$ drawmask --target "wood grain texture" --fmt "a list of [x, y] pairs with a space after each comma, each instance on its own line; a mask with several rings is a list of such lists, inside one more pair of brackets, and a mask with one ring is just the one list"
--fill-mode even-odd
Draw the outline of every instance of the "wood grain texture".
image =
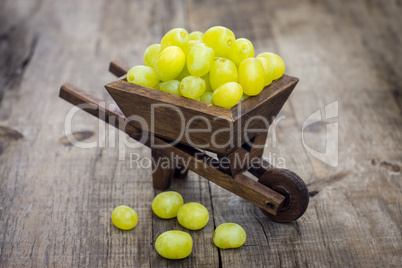
[[[14, 138], [6, 134], [0, 136], [0, 267], [112, 267], [116, 266], [139, 267], [399, 267], [402, 260], [401, 212], [402, 118], [402, 65], [401, 2], [396, 0], [386, 1], [211, 1], [178, 0], [160, 1], [18, 1], [0, 0], [0, 76], [2, 97], [0, 109], [0, 123], [5, 133], [21, 133]], [[270, 128], [264, 155], [273, 164], [279, 166], [284, 159], [285, 166], [304, 178], [310, 191], [310, 205], [304, 216], [294, 223], [280, 224], [272, 222], [254, 205], [191, 172], [185, 180], [173, 180], [171, 189], [180, 192], [186, 202], [201, 202], [210, 212], [210, 221], [203, 230], [190, 232], [197, 244], [190, 258], [180, 261], [169, 261], [158, 256], [153, 247], [158, 234], [170, 229], [185, 230], [174, 220], [159, 220], [150, 209], [152, 199], [159, 192], [152, 189], [152, 169], [130, 164], [130, 152], [140, 160], [151, 157], [151, 150], [128, 139], [133, 146], [124, 150], [110, 146], [109, 134], [120, 134], [81, 111], [74, 116], [72, 132], [90, 131], [95, 134], [82, 142], [106, 141], [106, 146], [84, 149], [60, 144], [59, 139], [65, 136], [64, 125], [66, 114], [73, 107], [57, 97], [59, 86], [67, 80], [110, 102], [104, 85], [116, 79], [107, 71], [110, 60], [121, 59], [132, 65], [141, 64], [144, 49], [150, 44], [159, 42], [164, 33], [174, 27], [204, 31], [212, 25], [223, 25], [231, 28], [238, 37], [245, 37], [253, 42], [256, 52], [274, 51], [283, 57], [289, 75], [299, 77], [300, 81], [280, 113], [276, 129]], [[315, 111], [336, 100], [339, 105], [339, 117], [313, 124], [305, 129], [305, 143], [318, 151], [325, 151], [327, 123], [339, 122], [339, 165], [331, 167], [310, 156], [300, 139], [303, 122]], [[225, 222], [235, 222], [242, 225], [247, 233], [246, 245], [234, 250], [219, 250], [211, 244], [214, 227]], [[110, 214], [114, 207], [122, 204], [134, 206], [139, 215], [139, 225], [130, 232], [119, 231], [110, 223]], [[118, 160], [122, 153], [126, 161]]]

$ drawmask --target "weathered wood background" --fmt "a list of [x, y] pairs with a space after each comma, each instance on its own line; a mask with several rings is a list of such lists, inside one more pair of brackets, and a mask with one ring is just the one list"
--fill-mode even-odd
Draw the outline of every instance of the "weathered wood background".
[[[400, 267], [402, 263], [402, 173], [402, 1], [197, 1], [193, 0], [151, 1], [98, 0], [90, 1], [1, 0], [0, 6], [0, 267], [74, 267], [83, 266], [98, 267], [131, 266], [156, 267], [167, 266], [242, 267], [305, 267]], [[151, 168], [130, 166], [129, 153], [137, 154], [143, 159], [151, 157], [148, 147], [126, 148], [124, 161], [118, 159], [121, 149], [108, 146], [110, 133], [118, 134], [82, 111], [73, 118], [73, 133], [85, 142], [107, 140], [106, 145], [91, 149], [82, 149], [69, 145], [64, 136], [64, 119], [72, 106], [58, 98], [58, 89], [62, 83], [69, 81], [110, 102], [103, 85], [115, 79], [107, 70], [110, 61], [117, 58], [132, 65], [141, 64], [143, 52], [149, 44], [158, 42], [166, 31], [177, 26], [204, 31], [212, 25], [223, 25], [232, 29], [238, 37], [247, 37], [254, 43], [256, 52], [272, 51], [281, 55], [287, 64], [287, 73], [300, 78], [300, 82], [280, 114], [287, 118], [280, 121], [276, 131], [277, 145], [273, 146], [273, 132], [268, 138], [265, 156], [285, 161], [286, 167], [300, 174], [308, 184], [311, 196], [310, 205], [305, 215], [298, 221], [290, 224], [276, 224], [265, 217], [258, 208], [191, 172], [186, 180], [175, 180], [171, 189], [180, 192], [186, 201], [200, 202], [208, 208], [212, 219], [202, 231], [190, 231], [195, 243], [192, 255], [185, 260], [171, 261], [159, 257], [152, 245], [159, 233], [171, 229], [184, 229], [174, 220], [162, 220], [153, 215], [150, 203], [157, 192], [152, 189]], [[312, 157], [303, 146], [301, 138], [302, 123], [315, 111], [334, 101], [339, 101], [339, 117], [315, 124], [306, 129], [305, 138], [308, 145], [320, 151], [325, 150], [326, 123], [339, 122], [339, 165], [333, 168]], [[243, 226], [248, 235], [246, 243], [241, 249], [220, 251], [211, 243], [214, 227], [223, 222], [236, 222]], [[125, 232], [115, 228], [110, 221], [111, 209], [122, 204], [132, 206], [139, 213], [139, 224], [134, 230]]]

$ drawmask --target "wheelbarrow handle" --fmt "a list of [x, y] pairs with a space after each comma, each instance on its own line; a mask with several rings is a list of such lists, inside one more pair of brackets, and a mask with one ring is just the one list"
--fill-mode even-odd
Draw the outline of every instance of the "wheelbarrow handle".
[[109, 71], [113, 74], [118, 77], [120, 77], [126, 74], [130, 68], [130, 67], [126, 65], [126, 64], [119, 60], [115, 60], [111, 62], [109, 67]]
[[[126, 119], [120, 109], [115, 105], [107, 105], [105, 101], [91, 95], [70, 83], [65, 83], [60, 87], [59, 97], [74, 105], [92, 115], [100, 119], [122, 131], [126, 132], [129, 136], [135, 139], [140, 139], [144, 133], [142, 130], [134, 128], [129, 124], [125, 123]], [[120, 129], [123, 122], [125, 129]]]

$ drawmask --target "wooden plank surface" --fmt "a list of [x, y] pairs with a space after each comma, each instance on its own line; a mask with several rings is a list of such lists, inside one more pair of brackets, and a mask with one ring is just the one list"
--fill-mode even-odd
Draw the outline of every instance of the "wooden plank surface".
[[[402, 175], [402, 44], [402, 5], [400, 1], [197, 1], [193, 0], [147, 1], [41, 1], [3, 0], [0, 4], [0, 267], [76, 267], [80, 266], [99, 267], [127, 266], [150, 267], [178, 266], [223, 267], [324, 267], [399, 267], [402, 262]], [[141, 63], [143, 50], [150, 44], [159, 42], [166, 30], [177, 27], [204, 31], [212, 25], [223, 25], [232, 29], [238, 37], [246, 37], [254, 43], [256, 52], [272, 51], [281, 55], [287, 65], [287, 74], [298, 77], [300, 81], [280, 113], [282, 119], [269, 134], [264, 156], [278, 166], [284, 165], [304, 178], [310, 190], [310, 205], [303, 217], [291, 224], [279, 224], [271, 221], [256, 207], [224, 189], [190, 172], [186, 179], [174, 179], [170, 189], [180, 192], [186, 202], [202, 202], [210, 212], [210, 223], [201, 231], [191, 231], [195, 245], [191, 257], [180, 261], [169, 261], [158, 256], [153, 246], [158, 234], [170, 229], [185, 230], [174, 220], [162, 220], [154, 216], [150, 208], [153, 197], [159, 192], [152, 189], [152, 175], [150, 167], [130, 165], [130, 154], [145, 165], [151, 154], [149, 149], [131, 141], [132, 148], [112, 146], [119, 133], [81, 111], [73, 117], [73, 135], [84, 142], [101, 142], [95, 148], [83, 149], [71, 145], [65, 137], [64, 127], [66, 115], [72, 106], [58, 98], [58, 88], [68, 80], [104, 100], [111, 101], [103, 86], [115, 79], [108, 71], [109, 62], [117, 58], [133, 65]], [[316, 111], [338, 100], [339, 117], [318, 122], [305, 129], [305, 144], [319, 151], [325, 151], [327, 123], [339, 123], [339, 164], [334, 168], [314, 158], [302, 143], [301, 132], [304, 121]], [[247, 241], [242, 248], [234, 250], [219, 250], [211, 244], [214, 227], [224, 222], [235, 222], [242, 225], [247, 233]], [[110, 215], [114, 207], [123, 204], [133, 206], [139, 215], [138, 227], [128, 232], [119, 231], [111, 224]]]

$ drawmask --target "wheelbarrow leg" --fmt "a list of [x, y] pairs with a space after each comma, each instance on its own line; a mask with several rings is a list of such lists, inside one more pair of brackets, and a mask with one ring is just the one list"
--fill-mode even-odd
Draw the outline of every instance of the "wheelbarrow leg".
[[189, 169], [184, 167], [185, 166], [178, 165], [175, 169], [174, 176], [175, 178], [179, 178], [180, 179], [186, 177], [188, 173]]
[[170, 187], [175, 171], [174, 165], [173, 164], [170, 159], [165, 156], [159, 152], [155, 149], [151, 149], [152, 159], [152, 168], [153, 188], [162, 191], [167, 189]]

